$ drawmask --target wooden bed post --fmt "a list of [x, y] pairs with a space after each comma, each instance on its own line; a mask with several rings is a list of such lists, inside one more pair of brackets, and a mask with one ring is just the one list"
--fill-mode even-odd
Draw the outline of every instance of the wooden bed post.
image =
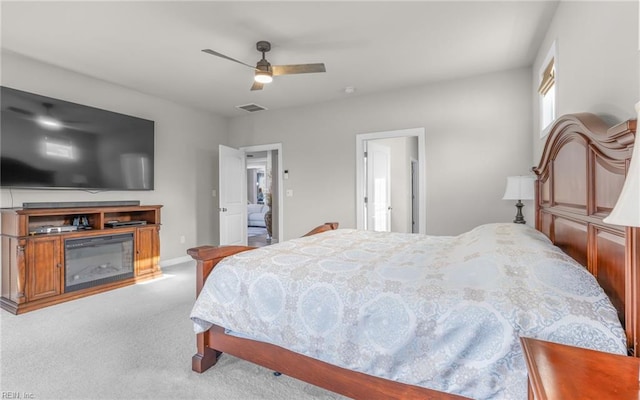
[[320, 233], [327, 231], [338, 229], [339, 222], [328, 222], [324, 224], [315, 228], [303, 236], [304, 237], [305, 237]]
[[[206, 278], [218, 262], [226, 256], [253, 249], [253, 247], [243, 246], [227, 246], [223, 247], [207, 246], [188, 249], [187, 253], [196, 260], [196, 296], [200, 293], [204, 284]], [[221, 353], [210, 346], [211, 344], [207, 332], [196, 334], [197, 353], [192, 358], [192, 370], [201, 373], [216, 364], [217, 360]]]
[[626, 310], [626, 318], [631, 329], [627, 329], [630, 348], [630, 355], [640, 358], [640, 349], [639, 345], [640, 339], [640, 249], [640, 228], [627, 227], [627, 243], [626, 262], [628, 266], [627, 270], [629, 275], [627, 278], [627, 300], [629, 306]]

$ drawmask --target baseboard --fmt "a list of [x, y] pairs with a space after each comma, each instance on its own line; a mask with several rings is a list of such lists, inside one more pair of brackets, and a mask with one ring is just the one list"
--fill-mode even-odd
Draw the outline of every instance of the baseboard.
[[192, 257], [186, 255], [184, 256], [175, 258], [167, 260], [160, 261], [160, 267], [166, 267], [187, 262], [194, 261]]

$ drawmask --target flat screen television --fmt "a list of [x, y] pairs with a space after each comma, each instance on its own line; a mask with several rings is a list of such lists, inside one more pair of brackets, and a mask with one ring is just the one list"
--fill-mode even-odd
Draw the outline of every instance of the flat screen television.
[[0, 86], [0, 186], [8, 188], [42, 188], [98, 190], [152, 190], [154, 186], [154, 122], [148, 120]]

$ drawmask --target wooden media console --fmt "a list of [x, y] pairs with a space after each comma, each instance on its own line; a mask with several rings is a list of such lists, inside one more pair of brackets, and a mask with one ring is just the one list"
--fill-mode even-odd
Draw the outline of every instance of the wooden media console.
[[81, 208], [21, 208], [1, 209], [1, 265], [2, 281], [0, 307], [14, 314], [18, 314], [125, 286], [162, 275], [159, 265], [160, 245], [160, 205], [138, 206], [85, 207]]

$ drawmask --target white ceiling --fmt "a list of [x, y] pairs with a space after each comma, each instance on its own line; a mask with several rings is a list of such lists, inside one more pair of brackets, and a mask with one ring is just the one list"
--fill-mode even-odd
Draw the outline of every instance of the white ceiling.
[[[234, 106], [252, 103], [275, 109], [335, 100], [346, 96], [345, 87], [354, 86], [358, 96], [530, 65], [559, 1], [487, 1], [339, 2], [219, 2], [215, 1], [129, 2], [2, 2], [1, 6], [2, 28], [1, 44], [3, 48], [41, 61], [173, 101], [226, 116], [245, 115]], [[250, 91], [253, 71], [249, 68], [200, 51], [209, 48], [252, 65], [261, 58], [254, 45], [259, 40], [270, 40], [273, 49], [266, 57], [272, 64], [325, 63], [328, 72], [278, 77], [262, 91]]]

